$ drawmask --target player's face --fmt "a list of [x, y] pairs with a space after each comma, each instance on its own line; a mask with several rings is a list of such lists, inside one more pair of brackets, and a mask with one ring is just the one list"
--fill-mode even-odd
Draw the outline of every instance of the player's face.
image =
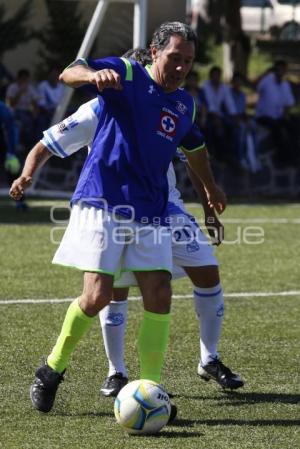
[[168, 44], [163, 50], [157, 50], [154, 46], [152, 49], [152, 59], [153, 61], [152, 70], [155, 81], [167, 92], [175, 91], [183, 82], [186, 76], [192, 67], [195, 55], [195, 46], [193, 42], [184, 40], [180, 35], [172, 35]]

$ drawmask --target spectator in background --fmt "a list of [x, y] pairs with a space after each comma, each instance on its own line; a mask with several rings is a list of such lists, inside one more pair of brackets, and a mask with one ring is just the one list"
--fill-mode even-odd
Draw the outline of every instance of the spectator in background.
[[241, 167], [254, 173], [261, 169], [261, 165], [257, 155], [257, 146], [255, 125], [254, 121], [250, 119], [246, 112], [246, 94], [241, 90], [242, 78], [240, 74], [237, 72], [233, 74], [230, 91], [236, 109], [238, 122], [234, 130], [234, 146], [237, 158]]
[[221, 82], [222, 71], [217, 65], [211, 68], [209, 75], [209, 79], [203, 83], [203, 90], [207, 107], [206, 136], [208, 144], [208, 148], [211, 148], [213, 153], [218, 160], [229, 162], [233, 162], [234, 158], [233, 141], [233, 126], [236, 120], [237, 111], [228, 86]]
[[5, 96], [7, 87], [9, 83], [13, 82], [14, 79], [12, 75], [6, 67], [1, 61], [0, 64], [0, 100], [5, 100]]
[[49, 127], [57, 106], [60, 102], [64, 93], [65, 89], [64, 85], [60, 82], [58, 78], [61, 70], [57, 67], [53, 67], [50, 71], [48, 75], [47, 79], [40, 82], [37, 89], [39, 96], [38, 104], [40, 109], [39, 114], [39, 123], [38, 125], [41, 132]]
[[298, 152], [297, 129], [293, 121], [289, 115], [290, 108], [296, 103], [291, 88], [290, 83], [284, 79], [287, 69], [287, 63], [282, 60], [278, 60], [275, 64], [273, 69], [260, 80], [257, 86], [257, 91], [259, 96], [256, 108], [256, 119], [259, 124], [267, 127], [270, 131], [275, 151], [274, 162], [280, 168], [294, 165], [297, 161]]
[[[4, 160], [4, 168], [7, 175], [7, 179], [9, 186], [13, 181], [14, 179], [20, 175], [20, 169], [21, 167], [20, 162], [17, 156], [17, 151], [19, 134], [17, 125], [14, 118], [12, 111], [6, 106], [4, 102], [0, 101], [0, 146], [1, 160]], [[23, 210], [28, 209], [23, 197], [22, 199], [16, 200], [16, 207]]]
[[199, 87], [199, 73], [193, 70], [187, 75], [184, 86], [185, 90], [189, 92], [194, 99], [197, 111], [195, 120], [199, 127], [203, 129], [205, 125], [207, 110], [205, 96], [203, 89]]
[[6, 94], [6, 103], [13, 111], [19, 126], [20, 132], [20, 142], [25, 148], [27, 150], [32, 147], [36, 139], [36, 121], [38, 97], [37, 92], [31, 82], [30, 72], [26, 69], [22, 69], [18, 72], [16, 81], [8, 86]]

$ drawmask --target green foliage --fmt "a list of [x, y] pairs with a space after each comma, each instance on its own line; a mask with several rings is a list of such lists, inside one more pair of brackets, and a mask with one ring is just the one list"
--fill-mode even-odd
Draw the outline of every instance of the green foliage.
[[33, 36], [32, 32], [30, 32], [28, 27], [27, 22], [31, 14], [33, 0], [26, 0], [19, 8], [16, 12], [12, 17], [6, 18], [7, 12], [7, 6], [0, 4], [0, 57], [2, 57], [5, 52], [9, 50], [12, 50], [20, 44], [30, 40]]
[[78, 1], [60, 0], [61, 1], [51, 0], [45, 0], [47, 8], [48, 21], [45, 27], [37, 33], [36, 37], [41, 43], [39, 51], [40, 63], [38, 69], [38, 75], [40, 78], [45, 76], [53, 66], [57, 66], [63, 68], [75, 58], [82, 42], [86, 26], [82, 24]]

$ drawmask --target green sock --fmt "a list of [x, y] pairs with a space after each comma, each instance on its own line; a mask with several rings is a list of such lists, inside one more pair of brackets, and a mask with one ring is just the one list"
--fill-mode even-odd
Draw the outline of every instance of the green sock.
[[169, 332], [170, 314], [160, 314], [144, 311], [144, 317], [140, 329], [138, 340], [138, 348], [140, 364], [140, 375], [141, 379], [147, 379], [160, 383], [161, 373], [164, 360], [164, 355], [167, 347]]
[[94, 317], [87, 316], [81, 309], [78, 303], [78, 299], [75, 299], [70, 305], [67, 311], [62, 327], [61, 332], [51, 353], [48, 357], [47, 363], [51, 368], [60, 373], [64, 371], [68, 364], [71, 355], [80, 339], [89, 328], [94, 321]]

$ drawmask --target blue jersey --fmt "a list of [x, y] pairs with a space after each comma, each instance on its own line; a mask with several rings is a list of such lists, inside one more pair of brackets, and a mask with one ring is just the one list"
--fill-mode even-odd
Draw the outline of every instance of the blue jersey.
[[189, 152], [204, 146], [203, 136], [193, 122], [195, 109], [192, 97], [181, 88], [171, 93], [165, 93], [151, 77], [150, 68], [145, 68], [136, 62], [114, 57], [87, 62], [94, 69], [112, 68], [120, 74], [123, 90], [105, 89], [98, 97], [102, 112], [91, 149], [83, 168], [71, 202], [82, 200], [96, 207], [103, 207], [103, 199], [107, 202], [109, 211], [118, 206], [118, 213], [144, 223], [157, 223], [164, 224], [167, 213], [168, 193], [167, 170], [177, 148], [182, 147]]

